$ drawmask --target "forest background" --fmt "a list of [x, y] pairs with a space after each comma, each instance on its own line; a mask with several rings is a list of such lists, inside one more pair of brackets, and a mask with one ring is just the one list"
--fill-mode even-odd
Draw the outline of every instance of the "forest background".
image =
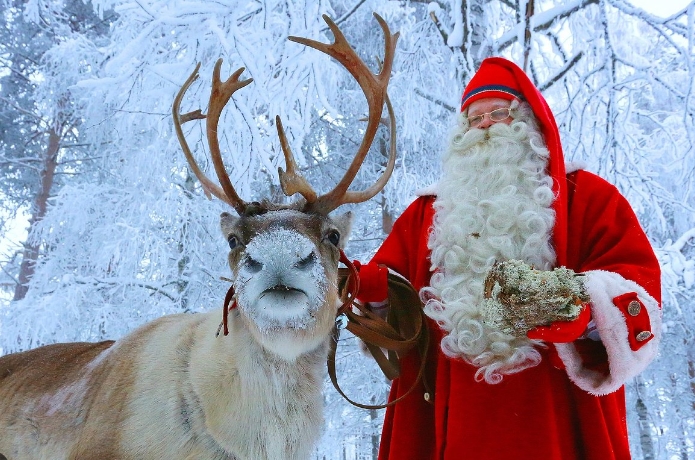
[[[436, 2], [383, 0], [93, 0], [0, 0], [0, 355], [53, 342], [117, 338], [141, 324], [165, 314], [220, 308], [226, 287], [226, 243], [217, 226], [223, 203], [208, 200], [189, 172], [174, 133], [170, 112], [173, 97], [198, 61], [202, 77], [190, 91], [182, 110], [205, 109], [213, 63], [222, 56], [224, 75], [243, 65], [255, 83], [236, 94], [222, 119], [220, 137], [231, 177], [242, 197], [283, 199], [276, 172], [282, 160], [273, 117], [280, 115], [303, 172], [320, 192], [329, 190], [345, 169], [361, 139], [366, 103], [360, 90], [345, 70], [320, 53], [287, 40], [291, 34], [328, 42], [333, 38], [320, 16], [325, 13], [335, 20], [362, 57], [376, 69], [383, 52], [383, 35], [371, 13], [381, 14], [400, 37], [389, 93], [397, 114], [399, 159], [387, 189], [369, 202], [355, 206], [357, 218], [347, 252], [351, 259], [368, 260], [417, 190], [438, 180], [439, 159], [454, 120], [462, 88], [485, 56], [503, 55], [523, 66], [547, 98], [558, 120], [567, 161], [579, 162], [616, 185], [632, 204], [658, 255], [663, 271], [664, 336], [659, 357], [645, 372], [626, 385], [631, 450], [636, 459], [695, 459], [695, 197], [693, 193], [695, 122], [695, 1], [667, 11], [665, 1], [646, 11], [625, 0], [441, 0]], [[375, 459], [383, 411], [352, 408], [326, 383], [326, 430], [315, 452], [315, 459]], [[365, 402], [384, 402], [389, 386], [373, 363], [360, 354], [354, 337], [341, 340], [338, 371], [342, 384], [352, 398]], [[389, 135], [380, 133], [354, 186], [363, 189], [382, 171]], [[199, 161], [208, 164], [203, 128], [197, 126], [185, 129]]]

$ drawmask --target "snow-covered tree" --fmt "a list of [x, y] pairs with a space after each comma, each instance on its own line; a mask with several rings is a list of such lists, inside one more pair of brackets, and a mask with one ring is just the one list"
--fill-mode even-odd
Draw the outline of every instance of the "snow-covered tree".
[[19, 215], [29, 215], [28, 239], [21, 241], [7, 239], [7, 253], [1, 257], [9, 262], [3, 264], [5, 277], [12, 279], [3, 283], [6, 290], [13, 290], [13, 300], [22, 300], [26, 294], [42, 249], [40, 240], [34, 237], [38, 225], [46, 214], [50, 197], [65, 183], [64, 178], [81, 173], [84, 164], [90, 162], [93, 152], [81, 143], [80, 128], [83, 121], [70, 86], [90, 72], [95, 58], [97, 44], [103, 41], [113, 14], [98, 17], [90, 6], [78, 0], [63, 2], [6, 2], [1, 19], [3, 25], [0, 29], [2, 57], [0, 64], [4, 69], [0, 83], [0, 119], [3, 129], [0, 135], [1, 193], [5, 204], [4, 217], [12, 221]]

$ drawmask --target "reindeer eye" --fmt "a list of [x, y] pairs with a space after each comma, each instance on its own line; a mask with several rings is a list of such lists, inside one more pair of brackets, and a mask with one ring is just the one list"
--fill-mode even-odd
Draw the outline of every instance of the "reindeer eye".
[[228, 242], [230, 247], [230, 249], [235, 249], [239, 244], [238, 238], [234, 235], [230, 235], [228, 238]]
[[340, 241], [340, 233], [336, 230], [330, 230], [326, 236], [329, 242], [335, 246], [339, 246], [338, 245]]

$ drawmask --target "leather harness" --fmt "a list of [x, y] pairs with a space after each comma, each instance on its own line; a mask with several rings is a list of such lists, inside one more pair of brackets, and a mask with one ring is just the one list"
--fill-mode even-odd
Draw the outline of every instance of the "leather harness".
[[371, 405], [354, 402], [341, 389], [337, 380], [335, 361], [340, 329], [335, 327], [333, 333], [327, 363], [329, 377], [336, 390], [350, 403], [363, 409], [381, 409], [395, 404], [413, 392], [421, 379], [427, 393], [425, 399], [429, 402], [433, 402], [433, 393], [424, 377], [429, 345], [429, 334], [426, 319], [418, 293], [406, 279], [389, 272], [388, 277], [387, 315], [385, 320], [371, 310], [369, 306], [355, 301], [354, 293], [359, 291], [359, 275], [351, 262], [342, 253], [341, 260], [348, 268], [339, 268], [339, 291], [344, 302], [338, 311], [338, 317], [344, 314], [348, 321], [345, 328], [363, 341], [385, 376], [391, 380], [400, 377], [399, 360], [415, 348], [418, 352], [420, 363], [417, 377], [407, 392], [389, 403], [377, 405]]

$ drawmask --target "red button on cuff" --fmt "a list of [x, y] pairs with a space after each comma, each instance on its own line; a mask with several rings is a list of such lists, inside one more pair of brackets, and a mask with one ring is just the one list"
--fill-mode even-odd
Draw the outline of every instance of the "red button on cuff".
[[613, 298], [613, 302], [621, 311], [624, 315], [628, 330], [628, 339], [630, 346], [633, 351], [637, 351], [654, 337], [651, 328], [651, 324], [647, 310], [637, 296], [636, 292], [629, 292]]

